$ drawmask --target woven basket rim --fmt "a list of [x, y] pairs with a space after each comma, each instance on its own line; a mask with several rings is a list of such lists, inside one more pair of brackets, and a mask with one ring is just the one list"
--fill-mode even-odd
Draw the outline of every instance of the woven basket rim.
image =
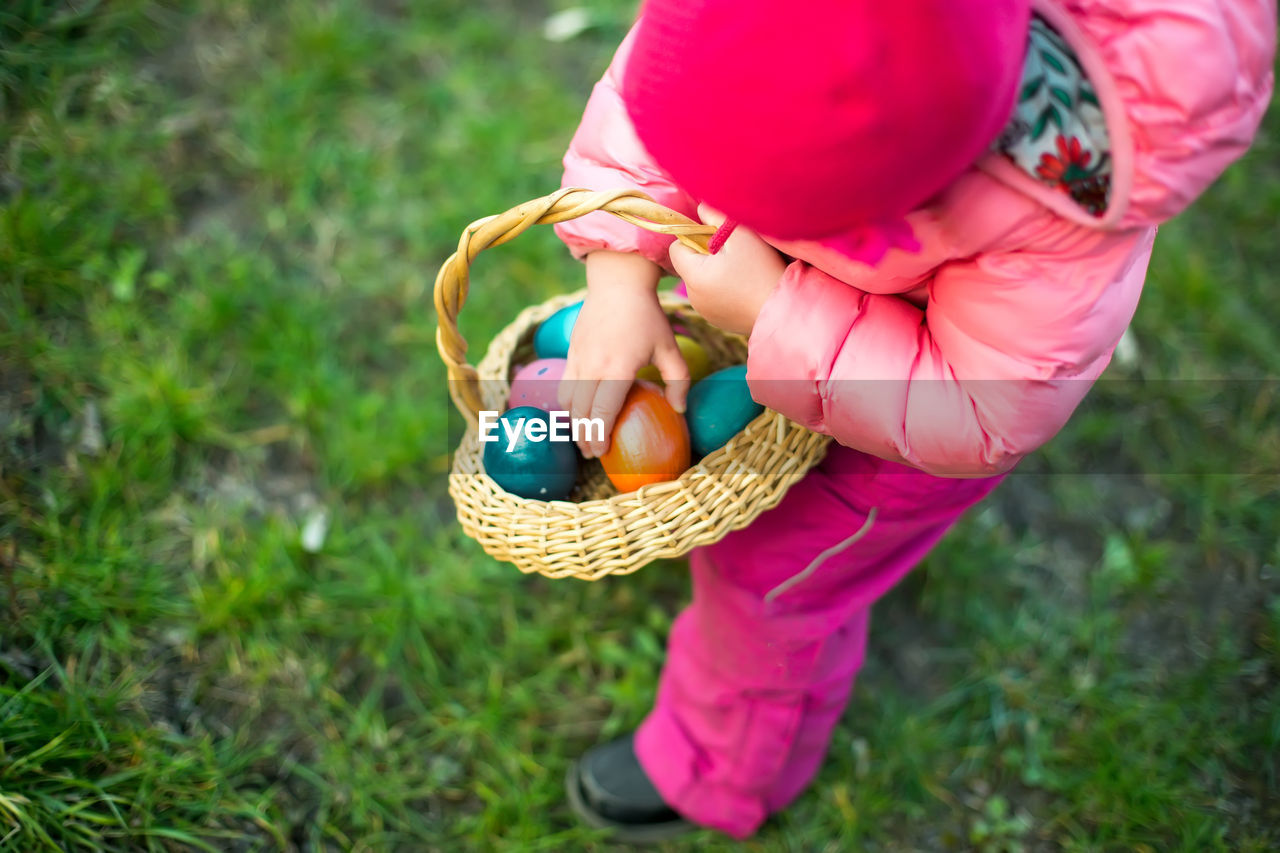
[[[589, 580], [631, 573], [657, 559], [676, 557], [743, 527], [780, 501], [787, 490], [824, 456], [831, 440], [767, 408], [722, 446], [695, 462], [676, 479], [646, 485], [634, 491], [568, 501], [545, 501], [517, 496], [502, 489], [484, 470], [476, 413], [484, 410], [506, 411], [511, 366], [538, 322], [586, 296], [583, 288], [524, 308], [492, 340], [476, 368], [466, 362], [467, 347], [456, 322], [469, 288], [469, 264], [483, 250], [509, 241], [535, 223], [551, 224], [602, 209], [642, 227], [667, 234], [704, 253], [710, 228], [657, 205], [638, 191], [593, 192], [569, 188], [473, 223], [462, 235], [458, 251], [443, 264], [436, 282], [437, 346], [448, 369], [451, 397], [468, 424], [450, 463], [449, 486], [463, 531], [493, 557], [513, 563], [521, 572]], [[696, 313], [687, 299], [665, 291], [658, 296], [664, 311], [693, 329], [720, 359], [745, 357], [745, 339], [714, 328]], [[589, 478], [579, 483], [580, 494], [607, 487]]]

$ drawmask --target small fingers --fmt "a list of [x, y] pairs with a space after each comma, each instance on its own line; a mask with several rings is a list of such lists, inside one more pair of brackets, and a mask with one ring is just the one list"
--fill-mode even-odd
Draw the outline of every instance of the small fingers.
[[[591, 456], [600, 456], [607, 452], [609, 448], [611, 435], [616, 418], [624, 403], [631, 384], [631, 380], [613, 380], [603, 380], [597, 385], [588, 418], [600, 420], [604, 425], [599, 439], [589, 442]], [[589, 429], [588, 433], [595, 437], [596, 433], [595, 429]]]
[[703, 223], [711, 226], [718, 227], [723, 224], [726, 218], [724, 214], [707, 204], [701, 203], [698, 207], [698, 213], [699, 217]]
[[[598, 381], [591, 379], [576, 379], [571, 382], [567, 379], [562, 385], [562, 394], [565, 384], [570, 385], [568, 409], [572, 418], [577, 419], [587, 417], [592, 408]], [[584, 457], [592, 458], [591, 445], [585, 436], [579, 440], [579, 447]]]
[[698, 268], [703, 256], [678, 241], [671, 245], [669, 252], [669, 257], [676, 274], [688, 284], [689, 279], [696, 276]]
[[578, 384], [572, 359], [571, 359], [562, 376], [557, 389], [557, 401], [562, 410], [571, 411], [574, 392]]
[[665, 394], [667, 401], [676, 412], [684, 413], [685, 403], [690, 384], [690, 371], [673, 339], [671, 343], [662, 345], [655, 351], [653, 360], [665, 384]]

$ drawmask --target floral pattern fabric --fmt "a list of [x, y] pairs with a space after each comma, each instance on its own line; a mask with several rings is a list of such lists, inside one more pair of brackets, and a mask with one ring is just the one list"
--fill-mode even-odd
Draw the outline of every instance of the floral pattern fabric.
[[1033, 16], [1018, 101], [1012, 118], [995, 146], [1032, 177], [1070, 196], [1076, 203], [1097, 217], [1106, 213], [1111, 183], [1112, 167], [1109, 137], [1097, 95], [1069, 44], [1043, 20]]

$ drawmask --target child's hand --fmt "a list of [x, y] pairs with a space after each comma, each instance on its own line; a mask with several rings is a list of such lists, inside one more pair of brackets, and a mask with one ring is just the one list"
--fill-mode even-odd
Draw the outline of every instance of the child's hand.
[[[676, 242], [670, 249], [671, 263], [686, 285], [691, 304], [704, 318], [721, 329], [748, 336], [764, 303], [773, 292], [786, 269], [786, 263], [780, 253], [750, 230], [740, 226], [734, 230], [716, 255], [701, 255]], [[702, 204], [698, 213], [706, 224], [718, 227], [723, 223], [725, 216]]]
[[587, 458], [603, 454], [608, 448], [613, 425], [638, 370], [652, 363], [657, 368], [666, 385], [666, 400], [678, 411], [683, 411], [690, 375], [655, 292], [662, 271], [642, 256], [598, 250], [586, 257], [588, 293], [574, 328], [566, 367], [559, 389], [559, 402], [576, 418], [600, 418], [604, 423], [604, 441], [580, 441], [580, 448]]

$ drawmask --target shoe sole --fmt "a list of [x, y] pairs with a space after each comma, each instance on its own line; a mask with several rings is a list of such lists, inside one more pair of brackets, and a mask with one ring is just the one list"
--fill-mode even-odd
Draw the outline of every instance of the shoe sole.
[[565, 781], [567, 798], [571, 808], [582, 821], [591, 827], [610, 831], [615, 840], [635, 844], [651, 844], [673, 839], [685, 835], [698, 828], [693, 822], [682, 819], [653, 824], [638, 825], [616, 821], [602, 815], [590, 806], [582, 792], [579, 762], [574, 761], [568, 770]]

